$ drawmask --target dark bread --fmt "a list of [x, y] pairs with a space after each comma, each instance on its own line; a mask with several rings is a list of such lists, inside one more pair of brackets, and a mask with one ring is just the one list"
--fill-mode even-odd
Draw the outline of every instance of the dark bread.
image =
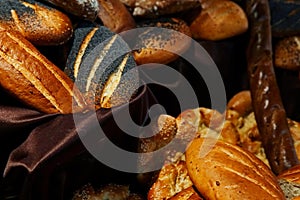
[[272, 50], [271, 33], [270, 16], [269, 1], [265, 0], [252, 0], [247, 2], [247, 7], [246, 11], [249, 19], [250, 29], [250, 39], [247, 52], [248, 72], [249, 77], [252, 102], [253, 107], [259, 131], [261, 135], [264, 148], [271, 167], [274, 173], [278, 174], [299, 163], [294, 146], [294, 142], [289, 129], [285, 110], [283, 106], [274, 71], [273, 65]]
[[37, 45], [59, 45], [65, 43], [72, 36], [73, 30], [72, 24], [68, 16], [57, 10], [40, 3], [38, 3], [32, 0], [20, 1], [22, 0], [7, 0], [5, 1], [0, 1], [0, 25], [7, 25], [10, 29], [18, 31], [27, 39], [31, 42]]
[[[0, 28], [0, 85], [7, 91], [28, 105], [35, 108], [40, 111], [47, 113], [70, 113], [79, 111], [86, 108], [85, 102], [79, 91], [75, 86], [70, 78], [62, 71], [48, 60], [29, 42], [21, 36], [19, 32], [15, 32], [9, 31], [4, 28]], [[73, 102], [74, 102], [74, 106], [72, 107]]]
[[[73, 44], [70, 52], [68, 56], [65, 72], [71, 79], [75, 81], [78, 88], [83, 93], [87, 100], [97, 108], [103, 107], [108, 108], [122, 104], [127, 103], [136, 92], [137, 87], [139, 83], [138, 73], [134, 69], [136, 64], [125, 42], [119, 36], [103, 26], [98, 27], [87, 25], [75, 29]], [[130, 71], [131, 73], [125, 74]]]

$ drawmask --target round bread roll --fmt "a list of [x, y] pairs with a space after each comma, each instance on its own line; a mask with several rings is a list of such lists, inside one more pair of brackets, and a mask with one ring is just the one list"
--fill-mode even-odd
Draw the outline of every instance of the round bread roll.
[[199, 7], [200, 5], [200, 1], [198, 0], [188, 0], [190, 1], [182, 0], [165, 0], [161, 1], [157, 0], [121, 0], [126, 6], [130, 7], [133, 11], [133, 16], [154, 17], [156, 17], [160, 15], [164, 15], [176, 13], [188, 10], [192, 8]]
[[282, 39], [276, 44], [275, 51], [275, 66], [278, 67], [290, 70], [300, 70], [300, 38], [299, 36], [295, 36], [293, 37], [289, 37]]
[[191, 22], [190, 28], [193, 38], [197, 39], [210, 40], [220, 40], [228, 38], [244, 33], [248, 28], [248, 20], [246, 15], [244, 11], [240, 6], [235, 3], [231, 1], [225, 0], [220, 1], [208, 1], [209, 4], [205, 7], [203, 9], [192, 23]]
[[65, 10], [67, 12], [78, 17], [88, 20], [92, 21], [96, 20], [98, 12], [99, 12], [99, 5], [98, 0], [67, 0], [69, 1], [63, 0], [44, 0]]
[[136, 26], [135, 20], [134, 20], [132, 16], [124, 5], [119, 1], [121, 0], [98, 0], [99, 4], [99, 11], [98, 15], [99, 17], [102, 21], [104, 25], [104, 26], [108, 27], [111, 31], [117, 33], [131, 29], [135, 28]]
[[64, 43], [70, 39], [72, 35], [73, 31], [72, 24], [68, 16], [57, 10], [31, 0], [24, 1], [18, 0], [7, 0], [3, 1], [0, 1], [0, 25], [6, 25], [10, 29], [18, 31], [27, 39], [31, 42], [36, 45], [59, 45]]
[[210, 138], [195, 138], [188, 147], [186, 153], [186, 163], [189, 175], [197, 190], [202, 194], [205, 199], [215, 200], [250, 199], [248, 200], [267, 199], [285, 199], [284, 195], [278, 183], [276, 178], [269, 168], [265, 164], [252, 154], [235, 145]]
[[[133, 53], [134, 58], [137, 63], [138, 64], [155, 63], [166, 64], [177, 59], [181, 53], [183, 53], [190, 46], [191, 40], [189, 37], [184, 37], [184, 35], [191, 36], [189, 28], [183, 20], [174, 18], [164, 18], [162, 19], [150, 20], [137, 25], [140, 28], [146, 27], [145, 32], [140, 33], [137, 37], [137, 44]], [[171, 32], [160, 29], [154, 29], [152, 30], [148, 27], [152, 27], [170, 29], [175, 30]]]

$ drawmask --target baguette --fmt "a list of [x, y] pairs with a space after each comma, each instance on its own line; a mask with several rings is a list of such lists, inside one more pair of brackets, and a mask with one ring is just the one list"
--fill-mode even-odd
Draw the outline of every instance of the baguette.
[[75, 86], [70, 78], [62, 71], [48, 60], [29, 42], [25, 38], [21, 36], [19, 32], [9, 31], [5, 28], [0, 27], [0, 84], [4, 89], [24, 103], [42, 112], [49, 113], [59, 113], [66, 114], [80, 111], [86, 108], [86, 103], [78, 89]]

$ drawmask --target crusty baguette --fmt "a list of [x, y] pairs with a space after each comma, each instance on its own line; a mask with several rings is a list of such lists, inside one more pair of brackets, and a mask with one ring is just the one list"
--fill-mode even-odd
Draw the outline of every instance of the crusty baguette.
[[220, 199], [224, 200], [241, 199], [255, 200], [260, 199], [280, 199], [285, 200], [284, 195], [279, 185], [275, 176], [267, 166], [260, 160], [252, 154], [235, 145], [210, 138], [195, 138], [188, 147], [186, 153], [186, 164], [190, 178], [199, 192], [202, 194], [205, 199], [215, 200]]
[[5, 1], [0, 1], [0, 25], [7, 25], [10, 29], [18, 31], [27, 39], [31, 42], [36, 45], [59, 45], [64, 43], [70, 39], [72, 35], [73, 31], [72, 23], [68, 16], [61, 12], [53, 8], [51, 8], [43, 4], [30, 0], [7, 0]]
[[17, 32], [9, 31], [4, 28], [0, 28], [0, 85], [10, 93], [25, 103], [40, 111], [47, 113], [70, 113], [85, 109], [85, 102], [80, 93], [76, 88], [71, 80], [57, 67], [48, 60], [29, 42], [25, 39]]

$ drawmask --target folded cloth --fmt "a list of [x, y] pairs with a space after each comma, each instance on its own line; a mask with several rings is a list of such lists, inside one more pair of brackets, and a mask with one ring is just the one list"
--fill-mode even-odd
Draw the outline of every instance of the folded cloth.
[[[135, 123], [141, 126], [147, 121], [149, 108], [157, 101], [148, 86], [144, 86], [140, 90], [137, 96], [128, 103], [111, 109], [100, 109], [95, 112], [90, 111], [86, 113], [77, 114], [76, 119], [78, 123], [74, 124], [74, 115], [59, 115], [36, 127], [30, 132], [28, 137], [24, 142], [11, 152], [4, 171], [5, 178], [10, 179], [18, 170], [27, 171], [24, 181], [16, 177], [16, 184], [22, 184], [21, 199], [63, 199], [64, 189], [68, 187], [74, 187], [81, 183], [85, 183], [96, 174], [88, 174], [97, 171], [97, 169], [85, 171], [86, 167], [91, 166], [91, 162], [95, 166], [100, 165], [92, 156], [88, 154], [78, 135], [78, 130], [84, 134], [92, 134], [96, 127], [100, 125], [106, 136], [118, 146], [123, 149], [134, 151], [138, 138], [127, 135], [118, 127], [112, 115], [125, 115], [129, 106], [130, 117]], [[83, 159], [90, 158], [82, 169], [82, 162], [72, 165], [73, 170], [69, 171], [65, 171], [68, 167], [70, 163], [75, 162], [77, 158], [84, 154]], [[38, 115], [33, 112], [31, 120], [38, 121], [51, 116]], [[65, 176], [57, 172], [57, 170], [63, 170], [64, 174], [68, 173], [72, 174], [67, 181]], [[95, 114], [97, 118], [96, 123], [93, 117]], [[24, 119], [29, 118], [30, 115], [25, 115]], [[25, 120], [19, 120], [21, 123]], [[70, 184], [65, 184], [65, 181]], [[124, 119], [125, 121], [130, 119]]]

